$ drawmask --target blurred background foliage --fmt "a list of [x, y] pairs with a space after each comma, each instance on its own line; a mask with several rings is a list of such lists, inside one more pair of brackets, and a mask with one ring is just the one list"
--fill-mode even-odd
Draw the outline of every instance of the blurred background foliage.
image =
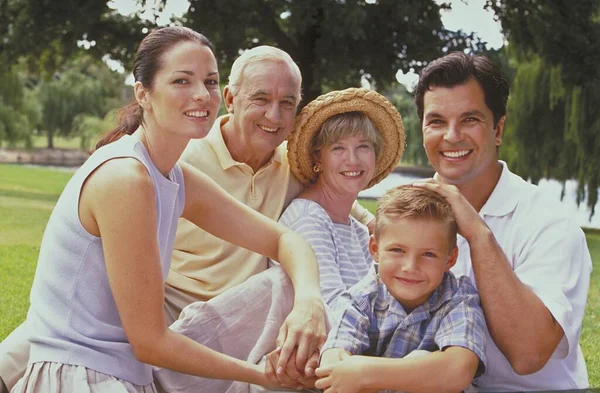
[[[504, 69], [512, 84], [504, 141], [499, 154], [518, 174], [535, 182], [543, 178], [578, 181], [577, 201], [586, 199], [590, 209], [597, 203], [600, 167], [600, 21], [600, 0], [487, 0], [485, 8], [492, 11], [502, 27], [506, 45], [497, 50], [491, 50], [476, 35], [444, 29], [439, 13], [450, 6], [431, 0], [190, 0], [187, 12], [170, 23], [188, 26], [205, 34], [216, 46], [221, 75], [227, 76], [232, 63], [241, 50], [263, 44], [275, 45], [290, 53], [300, 66], [303, 76], [303, 105], [325, 91], [367, 83], [388, 97], [400, 110], [406, 127], [408, 144], [403, 162], [428, 166], [422, 147], [422, 137], [410, 90], [396, 81], [396, 72], [419, 71], [432, 60], [450, 51], [459, 50], [487, 55]], [[143, 19], [140, 12], [126, 17], [115, 11], [108, 0], [0, 0], [0, 104], [0, 147], [32, 146], [32, 139], [44, 135], [50, 148], [56, 136], [81, 138], [81, 148], [90, 149], [97, 135], [112, 125], [112, 110], [131, 99], [131, 87], [124, 83], [137, 46], [145, 34], [157, 25], [157, 18]], [[112, 71], [107, 64], [107, 59], [119, 61], [127, 72]], [[147, 7], [146, 0], [138, 0], [140, 11]]]

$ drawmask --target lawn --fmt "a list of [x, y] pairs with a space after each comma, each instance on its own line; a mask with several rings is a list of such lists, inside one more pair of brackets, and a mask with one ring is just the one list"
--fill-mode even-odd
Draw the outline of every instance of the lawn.
[[[71, 175], [69, 172], [46, 169], [0, 164], [0, 276], [3, 280], [0, 289], [0, 341], [4, 338], [25, 319], [29, 301], [28, 298], [43, 232], [54, 204]], [[587, 363], [591, 386], [600, 388], [600, 231], [587, 231], [586, 235], [594, 266], [582, 335], [581, 344]], [[361, 201], [368, 210], [374, 211], [375, 201]]]

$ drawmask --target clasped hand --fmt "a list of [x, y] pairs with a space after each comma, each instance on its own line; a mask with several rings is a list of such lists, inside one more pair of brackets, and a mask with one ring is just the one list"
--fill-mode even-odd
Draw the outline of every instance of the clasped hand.
[[296, 388], [312, 388], [316, 379], [314, 373], [319, 361], [319, 350], [327, 338], [325, 308], [321, 298], [316, 299], [303, 299], [297, 300], [292, 310], [281, 327], [277, 341], [277, 348], [266, 356], [265, 375], [270, 384], [277, 386]]
[[324, 363], [315, 371], [318, 379], [315, 384], [316, 388], [321, 389], [326, 393], [369, 393], [378, 391], [371, 389], [365, 389], [361, 382], [361, 377], [365, 375], [365, 367], [368, 362], [368, 357], [360, 356], [353, 356], [340, 352], [340, 359], [327, 364]]

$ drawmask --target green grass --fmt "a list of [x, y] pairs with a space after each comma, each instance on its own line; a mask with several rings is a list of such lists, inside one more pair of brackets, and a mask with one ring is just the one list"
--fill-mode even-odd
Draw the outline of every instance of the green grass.
[[0, 275], [3, 283], [0, 288], [0, 339], [2, 339], [24, 320], [29, 303], [29, 294], [43, 232], [55, 203], [71, 174], [67, 172], [37, 168], [0, 164]]
[[375, 214], [377, 204], [376, 200], [370, 200], [372, 199], [366, 200], [367, 199], [362, 199], [361, 198], [360, 203], [363, 207], [367, 209], [374, 214]]
[[[72, 173], [56, 170], [0, 164], [0, 276], [3, 280], [0, 289], [0, 340], [4, 338], [25, 319], [29, 301], [29, 295], [42, 236], [51, 210]], [[600, 231], [587, 231], [586, 236], [594, 264], [588, 301], [581, 339], [581, 344], [587, 364], [591, 386], [600, 388]], [[360, 203], [371, 211], [375, 211], [376, 201], [364, 200]]]
[[600, 232], [596, 231], [587, 231], [586, 236], [588, 245], [593, 263], [593, 271], [591, 276], [587, 307], [583, 323], [582, 335], [580, 342], [586, 360], [590, 381], [590, 386], [595, 387], [600, 387]]

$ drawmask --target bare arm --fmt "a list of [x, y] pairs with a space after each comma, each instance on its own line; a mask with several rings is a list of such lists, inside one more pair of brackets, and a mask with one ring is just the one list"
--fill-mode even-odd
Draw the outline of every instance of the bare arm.
[[341, 348], [330, 348], [325, 351], [321, 356], [319, 367], [324, 368], [330, 368], [334, 366], [338, 363], [349, 358], [351, 354], [345, 350]]
[[365, 208], [356, 200], [352, 206], [351, 215], [364, 225], [368, 227], [370, 235], [374, 230], [375, 217], [370, 211]]
[[516, 373], [524, 375], [533, 373], [539, 370], [547, 363], [563, 336], [563, 331], [541, 299], [521, 282], [514, 272], [491, 231], [473, 208], [456, 187], [431, 180], [420, 184], [420, 186], [436, 191], [450, 203], [457, 218], [460, 233], [469, 243], [473, 268], [481, 301], [489, 331], [496, 344], [511, 364]]
[[523, 375], [534, 373], [539, 370], [547, 363], [563, 336], [563, 330], [539, 297], [523, 284], [515, 274], [492, 233], [487, 226], [478, 231], [478, 236], [470, 239], [469, 243], [473, 268], [488, 329], [496, 344], [507, 358], [516, 373]]
[[253, 383], [265, 383], [264, 375], [258, 367], [209, 349], [169, 330], [166, 325], [163, 310], [164, 287], [157, 238], [157, 219], [154, 186], [144, 166], [133, 158], [109, 160], [90, 176], [83, 188], [80, 203], [80, 216], [93, 218], [87, 222], [101, 235], [109, 282], [125, 332], [136, 357], [142, 362], [204, 377], [246, 381]]
[[187, 164], [182, 163], [186, 189], [186, 203], [183, 216], [206, 231], [222, 239], [269, 257], [278, 261], [289, 276], [295, 289], [295, 305], [283, 326], [277, 341], [283, 344], [278, 366], [283, 368], [297, 345], [296, 362], [298, 369], [303, 369], [308, 357], [326, 340], [325, 311], [320, 291], [318, 267], [311, 247], [297, 234], [246, 206], [235, 199], [227, 193], [210, 178]]
[[360, 356], [352, 356], [336, 363], [330, 367], [320, 367], [317, 371], [318, 380], [316, 386], [322, 390], [333, 386], [333, 391], [353, 392], [374, 391], [386, 389], [415, 392], [459, 392], [467, 388], [473, 379], [479, 363], [477, 356], [469, 350], [461, 347], [449, 347], [442, 351], [438, 351], [426, 356], [400, 359]]

